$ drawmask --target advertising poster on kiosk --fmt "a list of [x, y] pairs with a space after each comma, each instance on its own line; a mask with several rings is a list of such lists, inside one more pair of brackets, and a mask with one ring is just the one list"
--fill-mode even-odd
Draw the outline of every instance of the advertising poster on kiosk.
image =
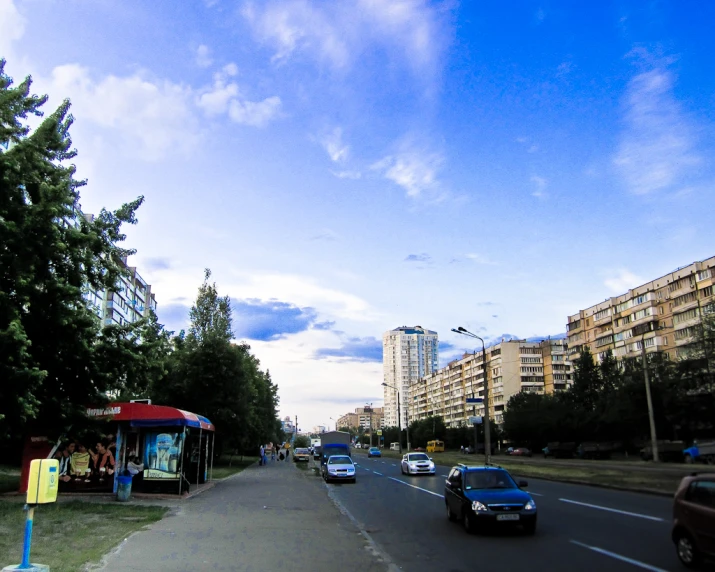
[[145, 468], [143, 474], [144, 480], [164, 481], [169, 480], [180, 480], [181, 458], [183, 450], [184, 433], [183, 432], [150, 432], [145, 435], [144, 460]]

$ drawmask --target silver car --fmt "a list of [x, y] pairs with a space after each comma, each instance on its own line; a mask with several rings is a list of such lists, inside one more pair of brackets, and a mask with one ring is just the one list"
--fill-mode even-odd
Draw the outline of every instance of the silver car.
[[401, 470], [402, 474], [424, 474], [435, 475], [435, 463], [424, 453], [409, 453], [404, 455], [401, 464]]
[[348, 481], [354, 483], [356, 482], [356, 468], [351, 458], [346, 455], [331, 455], [328, 459], [322, 470], [324, 480], [327, 482], [334, 480]]

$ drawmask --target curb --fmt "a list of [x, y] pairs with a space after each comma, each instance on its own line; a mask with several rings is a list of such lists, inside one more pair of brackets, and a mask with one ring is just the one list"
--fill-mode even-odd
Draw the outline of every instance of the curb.
[[[670, 498], [674, 497], [675, 491], [668, 493], [666, 492], [648, 488], [637, 488], [588, 482], [589, 481], [577, 480], [569, 480], [545, 477], [523, 477], [529, 479], [578, 485], [604, 489], [609, 490], [615, 490], [625, 492], [648, 494], [654, 496], [658, 496]], [[516, 471], [512, 474], [519, 474]]]

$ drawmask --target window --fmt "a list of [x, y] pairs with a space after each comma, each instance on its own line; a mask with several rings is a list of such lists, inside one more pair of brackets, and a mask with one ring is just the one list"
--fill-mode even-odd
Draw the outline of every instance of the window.
[[712, 273], [710, 268], [697, 272], [697, 281], [701, 281], [711, 277]]
[[567, 331], [569, 331], [577, 329], [581, 327], [581, 321], [579, 320], [575, 320], [577, 321], [572, 322], [567, 325]]
[[594, 319], [597, 320], [610, 316], [610, 308], [605, 308], [607, 309], [601, 310], [595, 314]]
[[673, 304], [674, 308], [684, 304], [695, 301], [697, 292], [694, 291], [678, 297], [674, 299]]
[[690, 320], [694, 319], [698, 317], [698, 313], [697, 308], [694, 308], [679, 314], [673, 315], [673, 324], [676, 325], [684, 322]]
[[694, 335], [696, 328], [693, 326], [691, 326], [675, 331], [674, 337], [676, 341], [679, 341], [690, 337]]
[[601, 347], [601, 346], [609, 344], [613, 342], [613, 338], [612, 334], [601, 338], [598, 338], [595, 343], [596, 347]]
[[671, 293], [681, 288], [685, 285], [685, 279], [681, 278], [681, 279], [675, 281], [669, 285], [668, 290]]
[[713, 286], [709, 286], [705, 288], [704, 288], [700, 291], [701, 293], [701, 297], [711, 297], [713, 294]]
[[702, 506], [715, 508], [715, 481], [706, 481], [702, 480], [691, 483], [686, 494], [686, 500]]

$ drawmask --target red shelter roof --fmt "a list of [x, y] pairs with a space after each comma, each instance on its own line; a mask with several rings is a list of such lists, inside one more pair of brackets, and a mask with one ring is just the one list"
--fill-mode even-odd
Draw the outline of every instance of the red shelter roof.
[[187, 426], [215, 432], [215, 426], [205, 417], [186, 411], [168, 406], [154, 405], [143, 403], [110, 403], [104, 408], [87, 408], [87, 415], [96, 418], [107, 418], [117, 421], [129, 422], [131, 426], [136, 427]]

